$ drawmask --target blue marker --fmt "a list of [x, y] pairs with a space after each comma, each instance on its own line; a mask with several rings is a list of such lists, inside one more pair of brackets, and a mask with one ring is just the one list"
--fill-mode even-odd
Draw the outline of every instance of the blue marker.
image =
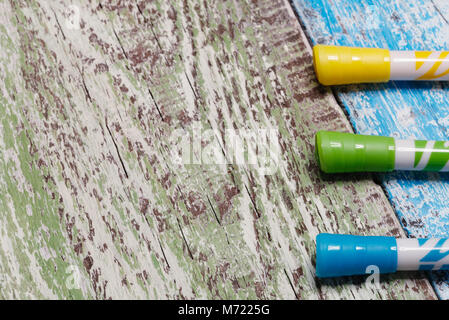
[[316, 241], [316, 276], [322, 278], [366, 274], [374, 268], [378, 269], [380, 273], [392, 273], [397, 271], [414, 270], [449, 270], [449, 239], [397, 239], [393, 237], [375, 236], [359, 236], [339, 234], [332, 234], [322, 233], [317, 236]]

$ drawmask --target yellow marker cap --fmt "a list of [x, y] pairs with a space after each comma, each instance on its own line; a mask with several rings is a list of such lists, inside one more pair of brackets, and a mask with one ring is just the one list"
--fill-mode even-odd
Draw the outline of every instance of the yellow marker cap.
[[335, 85], [355, 83], [380, 82], [385, 82], [389, 81], [390, 75], [390, 55], [389, 50], [385, 49], [371, 48], [363, 48], [339, 46], [316, 45], [313, 49], [314, 68], [319, 82], [324, 85]]

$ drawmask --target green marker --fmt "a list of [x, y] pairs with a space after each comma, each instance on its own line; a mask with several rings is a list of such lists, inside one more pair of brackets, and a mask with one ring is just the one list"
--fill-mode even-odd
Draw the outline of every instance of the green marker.
[[322, 171], [329, 173], [354, 172], [387, 172], [395, 170], [436, 171], [442, 172], [449, 171], [449, 141], [400, 140], [390, 137], [362, 135], [346, 133], [323, 131], [319, 131], [316, 135], [316, 156]]

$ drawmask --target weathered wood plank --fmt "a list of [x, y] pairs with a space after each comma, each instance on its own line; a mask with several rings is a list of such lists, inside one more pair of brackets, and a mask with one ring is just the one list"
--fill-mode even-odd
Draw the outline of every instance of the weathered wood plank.
[[[115, 4], [79, 0], [74, 7], [67, 7], [66, 1], [2, 1], [0, 5], [4, 15], [0, 35], [3, 50], [0, 55], [1, 97], [1, 158], [0, 272], [2, 279], [1, 297], [114, 298], [370, 298], [436, 298], [429, 283], [418, 274], [412, 274], [410, 279], [387, 275], [380, 290], [373, 289], [357, 278], [320, 281], [314, 278], [314, 237], [319, 232], [350, 232], [362, 234], [387, 234], [399, 236], [404, 234], [383, 191], [367, 176], [353, 176], [343, 179], [321, 176], [314, 160], [313, 135], [319, 129], [351, 130], [349, 124], [329, 91], [319, 88], [314, 80], [310, 54], [292, 10], [287, 1], [120, 1]], [[255, 132], [260, 129], [274, 129], [279, 160], [273, 172], [264, 172], [257, 166], [232, 160], [232, 153], [240, 151], [225, 140], [227, 129]], [[194, 148], [192, 163], [178, 162], [177, 156], [185, 151], [176, 133], [188, 134], [195, 131], [195, 125], [213, 134], [201, 137], [200, 146], [227, 157], [229, 165], [205, 164], [200, 152]], [[264, 143], [256, 140], [248, 145], [259, 157], [263, 157]], [[74, 21], [77, 11], [80, 15], [79, 25]]]
[[[388, 48], [392, 50], [448, 50], [449, 40], [447, 36], [449, 32], [449, 3], [445, 1], [406, 0], [380, 1], [375, 2], [335, 0], [331, 1], [309, 1], [295, 0], [294, 4], [308, 35], [314, 43], [377, 47]], [[394, 137], [439, 140], [447, 140], [448, 134], [449, 87], [447, 83], [429, 82], [393, 82], [386, 84], [377, 84], [357, 85], [335, 88], [336, 93], [346, 108], [356, 132], [367, 134], [389, 135]], [[447, 201], [449, 190], [448, 175], [431, 173], [397, 173], [379, 176], [395, 208], [402, 225], [411, 237], [447, 237], [449, 230], [449, 223]], [[435, 288], [442, 299], [449, 299], [449, 273], [436, 272], [431, 274]]]

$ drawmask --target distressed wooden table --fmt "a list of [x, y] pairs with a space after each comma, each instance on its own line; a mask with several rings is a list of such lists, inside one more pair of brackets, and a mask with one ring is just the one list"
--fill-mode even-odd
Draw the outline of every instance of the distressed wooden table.
[[[117, 299], [121, 298], [188, 299], [212, 298], [217, 299], [436, 299], [435, 292], [422, 272], [381, 276], [380, 289], [366, 284], [363, 277], [320, 280], [314, 277], [314, 237], [320, 232], [406, 236], [381, 186], [368, 175], [324, 175], [319, 172], [314, 157], [313, 136], [320, 129], [351, 131], [351, 127], [330, 89], [317, 86], [313, 72], [310, 47], [288, 0], [238, 1], [31, 1], [0, 0], [0, 89], [0, 298]], [[387, 180], [387, 191], [405, 194], [401, 176]], [[230, 133], [250, 136], [243, 148], [227, 138]], [[351, 108], [352, 123], [369, 119], [378, 123], [375, 117], [355, 117]], [[424, 186], [440, 183], [436, 177], [432, 182], [417, 181]], [[249, 155], [270, 162], [252, 163]], [[357, 95], [341, 91], [339, 98]], [[304, 17], [313, 16], [313, 11], [304, 11]], [[362, 115], [369, 114], [367, 101]], [[422, 188], [420, 193], [437, 190]]]
[[[449, 2], [445, 0], [401, 0], [372, 2], [368, 1], [335, 0], [329, 1], [311, 1], [295, 0], [294, 5], [310, 39], [314, 43], [387, 48], [394, 50], [449, 50]], [[435, 140], [448, 140], [449, 132], [449, 86], [447, 82], [391, 82], [387, 84], [352, 85], [335, 88], [335, 93], [346, 109], [356, 132], [360, 133], [393, 136], [399, 138], [411, 138]], [[379, 179], [391, 200], [402, 226], [410, 237], [449, 237], [449, 209], [448, 205], [449, 187], [449, 175], [445, 173], [401, 173], [379, 175]], [[449, 272], [434, 272], [429, 274], [439, 296], [444, 299], [449, 299]]]

